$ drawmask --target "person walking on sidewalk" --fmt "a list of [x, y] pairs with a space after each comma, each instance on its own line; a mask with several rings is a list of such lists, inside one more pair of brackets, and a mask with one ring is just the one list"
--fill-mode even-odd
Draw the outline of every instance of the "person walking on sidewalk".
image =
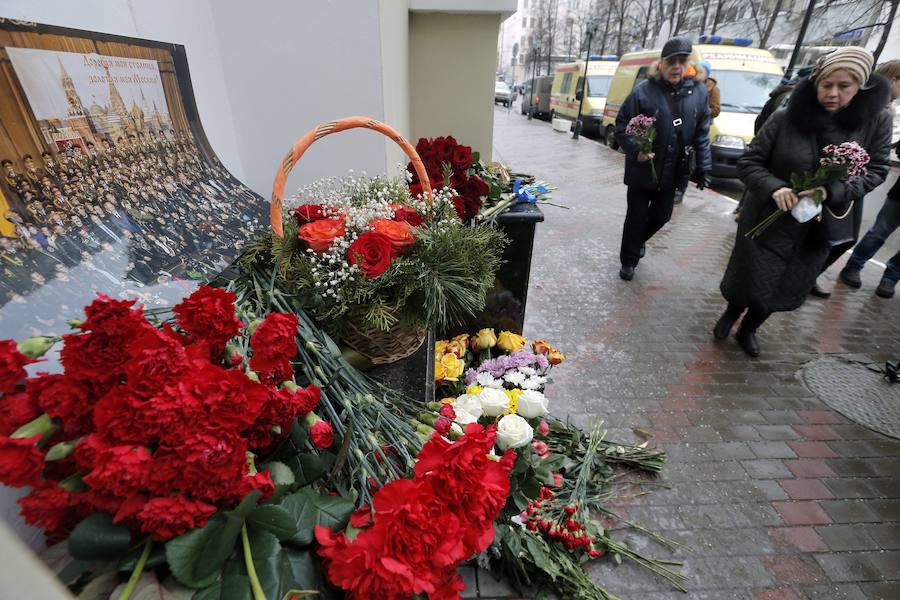
[[[860, 273], [868, 260], [872, 258], [894, 231], [900, 227], [900, 180], [899, 178], [888, 192], [885, 201], [872, 226], [856, 246], [846, 264], [839, 274], [839, 279], [848, 286], [855, 288], [861, 288]], [[900, 250], [888, 260], [880, 282], [875, 293], [881, 297], [889, 298], [894, 296], [896, 283], [900, 278]], [[879, 66], [875, 71], [891, 82], [891, 115], [897, 110], [894, 104], [900, 96], [900, 60], [891, 60]], [[900, 159], [900, 133], [895, 129], [892, 141], [895, 151]]]
[[[714, 338], [725, 339], [738, 319], [744, 315], [736, 337], [742, 349], [752, 357], [761, 354], [755, 332], [773, 311], [792, 311], [802, 304], [831, 251], [833, 240], [848, 234], [840, 229], [840, 216], [852, 211], [853, 204], [882, 182], [889, 170], [890, 117], [884, 108], [889, 96], [889, 85], [883, 77], [871, 74], [873, 56], [859, 47], [845, 47], [821, 58], [810, 78], [798, 83], [786, 108], [776, 111], [767, 121], [738, 162], [739, 176], [750, 192], [740, 219], [733, 251], [719, 288], [729, 305], [714, 327]], [[756, 239], [746, 237], [749, 230], [777, 209], [789, 211], [799, 202], [800, 197], [815, 194], [816, 190], [792, 191], [789, 182], [792, 172], [814, 171], [819, 165], [820, 154], [825, 146], [854, 140], [868, 152], [870, 159], [865, 176], [831, 183], [818, 190], [824, 197], [822, 221], [814, 219], [801, 224], [789, 214], [779, 218]]]
[[[673, 38], [665, 43], [654, 75], [636, 86], [625, 100], [616, 118], [615, 138], [626, 155], [624, 182], [627, 187], [627, 212], [623, 230], [620, 257], [620, 278], [631, 281], [636, 267], [644, 252], [644, 243], [671, 219], [676, 189], [684, 189], [690, 175], [700, 190], [708, 186], [711, 161], [708, 132], [709, 128], [708, 94], [705, 85], [683, 77], [692, 49], [692, 42], [687, 38]], [[625, 133], [630, 120], [637, 115], [654, 116], [656, 133], [652, 152], [643, 153], [634, 137]], [[697, 168], [692, 176], [690, 172], [691, 153], [696, 155]], [[650, 165], [653, 160], [656, 178]]]
[[[720, 114], [721, 108], [720, 91], [717, 85], [717, 80], [710, 76], [712, 69], [711, 64], [705, 60], [701, 60], [694, 66], [689, 66], [687, 71], [685, 77], [692, 77], [697, 81], [706, 85], [708, 96], [709, 118], [711, 126], [714, 119]], [[674, 200], [675, 205], [682, 203], [685, 189], [676, 189]]]

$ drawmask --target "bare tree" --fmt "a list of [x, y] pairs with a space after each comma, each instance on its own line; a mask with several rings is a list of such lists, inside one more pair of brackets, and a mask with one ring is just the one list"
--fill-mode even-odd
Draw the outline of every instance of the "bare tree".
[[879, 60], [880, 55], [883, 50], [889, 35], [894, 20], [896, 16], [900, 0], [891, 0], [891, 7], [882, 32], [882, 36], [873, 54], [876, 62]]

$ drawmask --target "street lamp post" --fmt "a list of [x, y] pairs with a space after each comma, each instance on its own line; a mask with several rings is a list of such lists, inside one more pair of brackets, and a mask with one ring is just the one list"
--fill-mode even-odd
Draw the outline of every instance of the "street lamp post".
[[535, 83], [536, 69], [538, 58], [538, 54], [541, 48], [541, 41], [539, 39], [534, 41], [532, 45], [533, 49], [533, 69], [531, 86], [530, 91], [530, 96], [528, 116], [528, 120], [532, 120], [534, 111], [534, 107], [533, 103]]
[[573, 139], [578, 140], [582, 126], [582, 112], [584, 97], [588, 84], [588, 67], [590, 60], [592, 38], [596, 32], [599, 26], [599, 19], [596, 17], [592, 17], [587, 24], [587, 46], [584, 73], [581, 89], [575, 92], [580, 94], [579, 101], [579, 107], [574, 126]]

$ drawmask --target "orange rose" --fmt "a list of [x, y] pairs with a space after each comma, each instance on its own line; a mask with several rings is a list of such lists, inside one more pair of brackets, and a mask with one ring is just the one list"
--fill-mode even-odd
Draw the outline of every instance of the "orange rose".
[[552, 348], [547, 355], [548, 361], [551, 365], [557, 365], [565, 361], [566, 357], [564, 353], [557, 349]]
[[322, 254], [330, 248], [333, 243], [335, 238], [345, 235], [345, 230], [343, 221], [338, 219], [320, 219], [301, 226], [298, 231], [298, 237], [302, 240], [307, 243], [308, 247], [318, 254]]
[[393, 251], [395, 257], [405, 253], [410, 249], [416, 238], [413, 233], [413, 227], [407, 222], [384, 219], [375, 219], [369, 224], [375, 231], [383, 234], [389, 238]]
[[551, 351], [551, 347], [544, 339], [538, 339], [533, 342], [532, 347], [535, 354], [542, 354], [547, 355]]

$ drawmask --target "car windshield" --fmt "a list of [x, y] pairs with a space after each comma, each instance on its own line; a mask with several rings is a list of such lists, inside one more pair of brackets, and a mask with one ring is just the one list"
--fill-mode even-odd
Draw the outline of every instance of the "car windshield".
[[588, 76], [588, 96], [593, 97], [607, 97], [609, 86], [613, 76]]
[[768, 99], [769, 92], [781, 82], [781, 76], [776, 74], [739, 71], [714, 70], [712, 77], [716, 80], [721, 96], [721, 110], [725, 112], [759, 113]]
[[509, 86], [504, 82], [496, 82], [495, 85], [495, 91], [509, 91]]

